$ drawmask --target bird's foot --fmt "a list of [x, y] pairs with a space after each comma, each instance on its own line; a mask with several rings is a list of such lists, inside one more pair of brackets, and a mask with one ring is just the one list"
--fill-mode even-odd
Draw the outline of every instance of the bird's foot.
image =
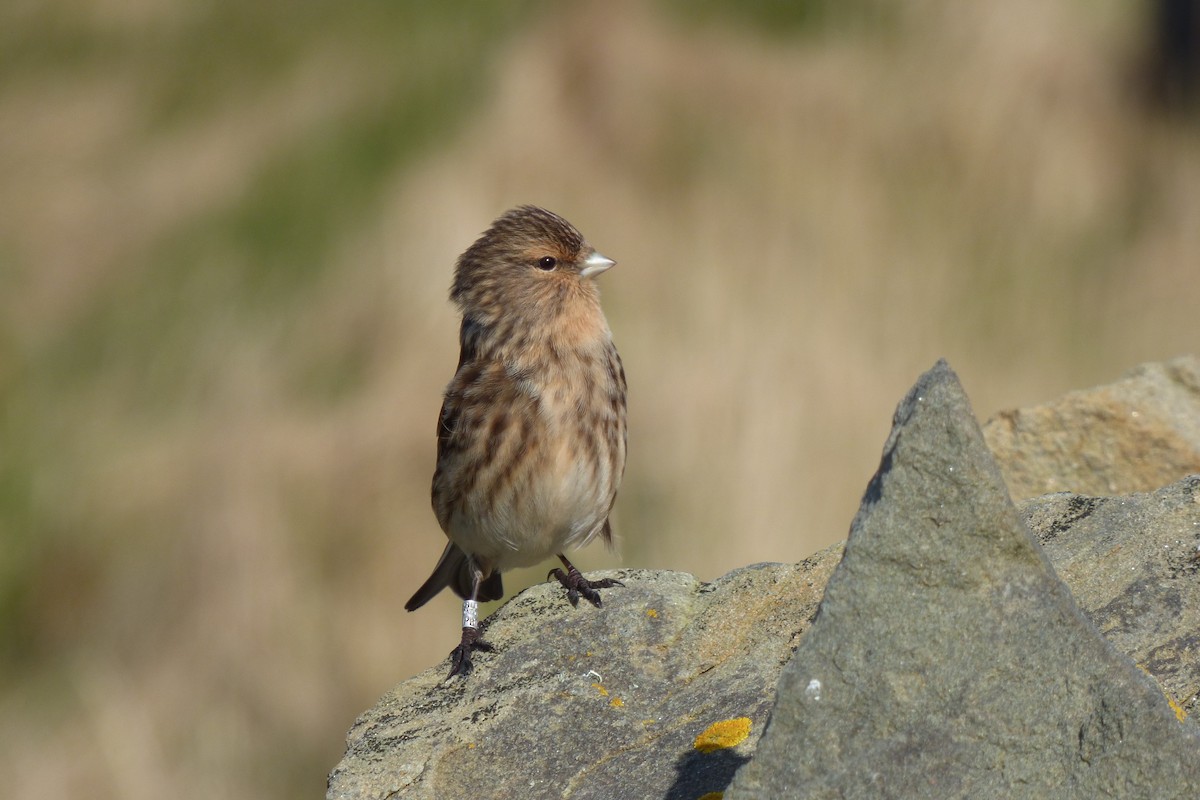
[[619, 581], [609, 578], [593, 581], [586, 580], [579, 570], [568, 562], [568, 569], [565, 573], [562, 569], [556, 568], [550, 571], [547, 578], [554, 577], [567, 591], [567, 598], [573, 606], [577, 606], [579, 597], [583, 597], [596, 607], [602, 606], [598, 589], [625, 585]]
[[472, 651], [495, 652], [494, 646], [479, 638], [481, 632], [475, 627], [463, 627], [461, 641], [459, 645], [451, 651], [450, 656], [452, 667], [447, 678], [452, 678], [458, 675], [466, 677], [473, 668]]

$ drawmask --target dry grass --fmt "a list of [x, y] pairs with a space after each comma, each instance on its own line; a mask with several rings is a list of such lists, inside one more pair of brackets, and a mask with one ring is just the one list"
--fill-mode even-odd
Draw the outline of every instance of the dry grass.
[[[163, 111], [177, 52], [135, 43], [205, 32], [218, 24], [128, 3], [119, 19], [89, 4], [67, 34], [32, 3], [9, 10], [6, 28], [53, 41], [41, 60], [0, 64], [0, 518], [5, 550], [0, 562], [0, 768], [14, 797], [266, 797], [317, 793], [354, 715], [394, 683], [442, 658], [456, 633], [456, 603], [448, 597], [411, 616], [399, 610], [443, 546], [427, 500], [438, 395], [455, 361], [455, 318], [444, 298], [454, 257], [504, 207], [533, 201], [562, 212], [620, 264], [601, 284], [631, 385], [631, 457], [617, 513], [621, 558], [587, 550], [578, 563], [683, 569], [707, 579], [754, 560], [797, 560], [842, 536], [877, 458], [894, 404], [918, 373], [944, 354], [959, 371], [980, 415], [1111, 379], [1130, 365], [1195, 349], [1195, 268], [1200, 252], [1200, 145], [1188, 121], [1155, 119], [1136, 102], [1129, 79], [1141, 30], [1124, 4], [1060, 2], [857, 4], [786, 31], [767, 33], [716, 12], [689, 24], [675, 5], [588, 3], [465, 27], [450, 20], [383, 16], [335, 25], [312, 20], [267, 38], [260, 61], [223, 62], [197, 45], [181, 49], [220, 77]], [[459, 73], [439, 71], [459, 51], [475, 54]], [[240, 34], [285, 18], [273, 5]]]

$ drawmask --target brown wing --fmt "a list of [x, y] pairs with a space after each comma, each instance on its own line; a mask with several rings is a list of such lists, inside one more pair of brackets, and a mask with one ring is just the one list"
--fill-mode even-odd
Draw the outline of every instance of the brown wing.
[[[613, 440], [618, 444], [609, 451], [611, 473], [614, 477], [613, 489], [609, 504], [608, 513], [615, 503], [617, 490], [625, 468], [627, 447], [627, 389], [626, 378], [621, 360], [615, 346], [610, 343], [607, 354], [607, 367], [609, 374], [608, 414], [605, 423]], [[606, 518], [600, 536], [605, 543], [611, 545], [613, 537], [610, 521]]]
[[460, 408], [459, 397], [448, 392], [444, 398], [439, 414], [437, 428], [437, 449], [438, 461], [442, 461], [443, 455], [451, 446], [454, 435], [459, 426]]
[[461, 390], [466, 382], [462, 381], [464, 364], [474, 361], [476, 354], [476, 340], [481, 332], [480, 326], [469, 319], [464, 317], [460, 330], [460, 355], [453, 379], [446, 392], [443, 404], [439, 413], [437, 429], [438, 453], [440, 462], [443, 449], [447, 447], [458, 426], [459, 410], [459, 400], [461, 396]]
[[468, 319], [464, 319], [460, 336], [460, 356], [457, 370], [446, 391], [437, 426], [437, 462], [431, 490], [433, 508], [442, 528], [446, 530], [454, 507], [474, 489], [482, 465], [476, 452], [482, 425], [486, 425], [488, 415], [500, 400], [494, 396], [498, 383], [496, 372], [503, 373], [503, 365], [489, 362], [478, 357], [477, 339], [483, 335], [483, 328]]
[[457, 388], [462, 369], [447, 389], [439, 415], [437, 427], [437, 459], [431, 487], [431, 500], [436, 517], [444, 531], [448, 523], [451, 507], [456, 501], [456, 487], [461, 488], [462, 475], [458, 475], [461, 452], [464, 448], [463, 437], [458, 435], [463, 423], [463, 406], [461, 390]]

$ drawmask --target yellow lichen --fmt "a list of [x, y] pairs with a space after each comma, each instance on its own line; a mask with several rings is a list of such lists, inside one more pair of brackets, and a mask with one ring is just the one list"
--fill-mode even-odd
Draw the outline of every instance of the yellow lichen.
[[701, 796], [696, 800], [723, 800], [724, 793], [720, 791], [716, 791], [714, 792], [710, 792]]
[[620, 708], [624, 706], [624, 702], [619, 697], [615, 697], [610, 701], [610, 705], [615, 708]]
[[704, 731], [695, 738], [693, 748], [702, 753], [707, 753], [736, 746], [748, 737], [751, 727], [751, 719], [744, 717], [719, 721], [712, 724]]
[[645, 613], [647, 617], [652, 618], [657, 618], [658, 614], [657, 610], [653, 609], [647, 609]]
[[1186, 711], [1169, 695], [1167, 695], [1167, 699], [1178, 720], [1182, 722], [1186, 719], [1187, 715]]
[[1180, 722], [1186, 721], [1187, 712], [1181, 707], [1153, 673], [1143, 664], [1137, 664], [1138, 668], [1153, 679], [1166, 700]]
[[590, 685], [599, 692], [601, 696], [608, 696], [608, 692], [601, 684], [597, 682]]

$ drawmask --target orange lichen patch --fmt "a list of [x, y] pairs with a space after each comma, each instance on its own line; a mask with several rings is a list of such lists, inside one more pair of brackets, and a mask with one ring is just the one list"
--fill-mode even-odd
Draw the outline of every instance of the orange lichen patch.
[[748, 737], [751, 727], [751, 719], [744, 717], [719, 721], [714, 723], [695, 738], [693, 748], [702, 753], [707, 753], [736, 746]]
[[608, 696], [608, 692], [601, 684], [597, 682], [590, 685], [599, 692], [601, 696]]
[[710, 792], [701, 796], [696, 800], [723, 800], [724, 796], [724, 793], [720, 791]]
[[1149, 670], [1143, 664], [1137, 664], [1138, 668], [1155, 680], [1155, 682], [1179, 721], [1182, 722], [1186, 720], [1187, 716], [1187, 712], [1181, 707], [1167, 690]]
[[610, 701], [610, 705], [615, 708], [620, 708], [625, 705], [623, 701], [619, 697], [615, 697]]
[[1178, 720], [1182, 722], [1186, 719], [1187, 715], [1186, 711], [1169, 695], [1167, 695], [1167, 699], [1170, 706], [1175, 713]]
[[645, 613], [647, 617], [652, 618], [658, 618], [658, 613], [656, 609], [647, 609]]

